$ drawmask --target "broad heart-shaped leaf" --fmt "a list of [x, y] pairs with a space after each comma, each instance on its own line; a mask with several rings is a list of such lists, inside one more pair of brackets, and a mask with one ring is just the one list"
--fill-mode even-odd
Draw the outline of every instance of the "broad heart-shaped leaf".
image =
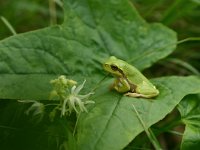
[[101, 79], [94, 74], [99, 74], [103, 73], [101, 64], [104, 59], [111, 55], [114, 55], [132, 63], [141, 70], [150, 66], [155, 62], [171, 53], [175, 49], [176, 37], [176, 33], [160, 24], [148, 24], [140, 17], [135, 9], [128, 0], [64, 0], [65, 19], [63, 24], [11, 37], [0, 42], [0, 99], [47, 99], [50, 86], [47, 81], [53, 78], [57, 75], [64, 74], [72, 78], [80, 81], [86, 78], [88, 78], [96, 83]]
[[178, 109], [181, 115], [181, 119], [184, 124], [186, 125], [182, 141], [181, 148], [182, 150], [195, 149], [193, 150], [199, 149], [200, 145], [200, 98], [196, 95], [190, 95], [186, 97], [185, 97], [178, 106]]
[[184, 96], [188, 94], [200, 93], [200, 78], [192, 76], [190, 77], [165, 77], [152, 80], [152, 81], [158, 88], [160, 92], [159, 96], [155, 98], [151, 99], [135, 98], [126, 97], [121, 94], [118, 94], [114, 92], [108, 91], [108, 84], [106, 84], [99, 89], [97, 95], [92, 99], [96, 101], [94, 108], [90, 108], [90, 112], [81, 116], [79, 120], [77, 136], [78, 140], [79, 150], [102, 150], [118, 150], [123, 148], [137, 136], [141, 132], [144, 130], [135, 113], [132, 106], [133, 105], [135, 106], [146, 126], [149, 127], [160, 120], [164, 118], [167, 114], [171, 112]]

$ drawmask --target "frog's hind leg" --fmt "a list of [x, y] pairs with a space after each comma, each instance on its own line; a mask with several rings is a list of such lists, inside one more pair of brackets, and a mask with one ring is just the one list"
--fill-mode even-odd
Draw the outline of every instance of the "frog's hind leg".
[[150, 84], [147, 84], [147, 82], [143, 81], [141, 85], [140, 83], [140, 86], [138, 86], [136, 91], [138, 92], [128, 93], [127, 92], [126, 96], [137, 97], [151, 98], [156, 96], [160, 93], [159, 92], [154, 85]]
[[141, 91], [139, 92], [131, 92], [133, 93], [129, 92], [125, 94], [126, 96], [135, 97], [136, 97], [151, 98], [156, 96], [160, 93], [159, 92], [155, 87], [155, 86], [147, 84], [144, 80], [140, 86], [138, 86], [137, 91]]
[[136, 93], [129, 92], [124, 94], [125, 96], [134, 97], [138, 98], [139, 97], [148, 98], [155, 97], [151, 95], [147, 95]]

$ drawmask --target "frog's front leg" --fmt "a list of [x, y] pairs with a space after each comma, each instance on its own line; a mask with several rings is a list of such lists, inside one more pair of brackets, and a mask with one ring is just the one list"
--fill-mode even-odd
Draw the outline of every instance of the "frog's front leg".
[[125, 79], [121, 78], [117, 78], [114, 82], [113, 86], [115, 90], [116, 90], [121, 93], [122, 93], [126, 92], [130, 90], [130, 85], [129, 84]]

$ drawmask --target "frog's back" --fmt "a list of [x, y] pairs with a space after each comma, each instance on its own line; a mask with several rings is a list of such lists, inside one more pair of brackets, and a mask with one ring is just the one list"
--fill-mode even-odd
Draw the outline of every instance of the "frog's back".
[[128, 64], [124, 66], [125, 74], [126, 74], [128, 79], [132, 81], [131, 82], [137, 85], [145, 81], [147, 83], [153, 86], [153, 85], [140, 71], [135, 67], [127, 63]]

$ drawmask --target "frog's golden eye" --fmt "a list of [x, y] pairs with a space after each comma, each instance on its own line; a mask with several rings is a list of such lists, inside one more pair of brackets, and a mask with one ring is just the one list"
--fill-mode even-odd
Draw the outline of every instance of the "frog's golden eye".
[[113, 65], [111, 65], [111, 69], [114, 71], [118, 71], [119, 70], [117, 66]]

